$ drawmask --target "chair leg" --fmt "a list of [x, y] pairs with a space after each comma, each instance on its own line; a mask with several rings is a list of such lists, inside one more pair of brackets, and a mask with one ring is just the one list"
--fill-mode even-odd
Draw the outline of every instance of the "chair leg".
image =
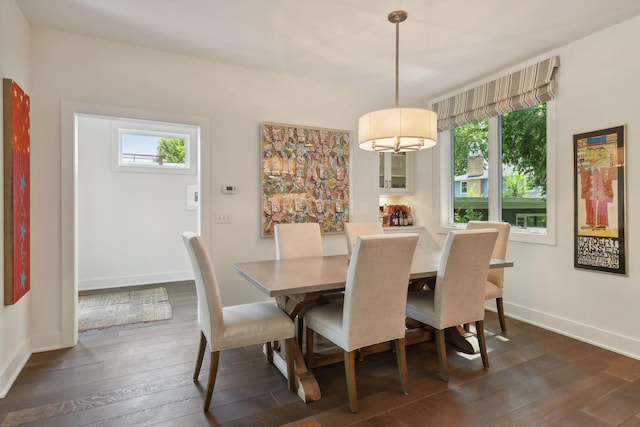
[[503, 305], [503, 299], [503, 297], [496, 298], [496, 303], [499, 320], [501, 329], [503, 333], [506, 333], [506, 322]]
[[303, 342], [304, 324], [304, 317], [299, 315], [296, 317], [297, 329], [297, 337], [298, 343], [302, 348]]
[[202, 364], [204, 356], [205, 349], [207, 344], [205, 335], [201, 332], [200, 342], [199, 347], [195, 369], [193, 377], [194, 382], [198, 381], [198, 379]]
[[285, 343], [286, 349], [287, 371], [287, 377], [288, 387], [289, 391], [295, 391], [295, 366], [294, 353], [293, 349], [295, 344], [295, 338], [288, 338]]
[[311, 372], [313, 367], [313, 363], [314, 341], [314, 334], [315, 334], [313, 330], [307, 327], [306, 332], [306, 347], [307, 365], [307, 369]]
[[482, 359], [484, 368], [487, 369], [489, 368], [489, 364], [486, 345], [486, 341], [485, 337], [483, 320], [475, 321], [476, 329], [476, 334], [479, 344]]
[[446, 353], [445, 330], [441, 329], [442, 330], [436, 330], [436, 344], [439, 357], [439, 362], [441, 374], [440, 374], [442, 381], [448, 382], [448, 365]]
[[355, 370], [355, 359], [356, 351], [344, 351], [344, 357], [345, 371], [348, 391], [350, 412], [354, 413], [358, 412], [357, 393], [356, 389]]
[[401, 338], [394, 341], [397, 359], [400, 376], [402, 388], [404, 394], [407, 395], [409, 394], [408, 389], [408, 377], [406, 355], [405, 342], [405, 338]]
[[265, 349], [266, 363], [269, 364], [273, 364], [273, 348], [272, 343], [273, 342], [269, 341], [265, 343]]
[[220, 355], [219, 351], [211, 352], [210, 368], [208, 381], [207, 386], [207, 390], [205, 402], [204, 407], [204, 412], [208, 411], [212, 398], [213, 391], [216, 379]]

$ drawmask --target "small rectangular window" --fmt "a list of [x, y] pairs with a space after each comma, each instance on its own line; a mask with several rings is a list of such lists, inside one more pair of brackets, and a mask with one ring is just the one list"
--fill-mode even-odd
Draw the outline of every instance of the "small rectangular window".
[[182, 134], [169, 134], [146, 132], [120, 129], [120, 142], [121, 148], [120, 165], [129, 165], [147, 167], [159, 167], [188, 168], [188, 162], [186, 154], [187, 146], [189, 142], [189, 136]]
[[135, 121], [114, 122], [114, 153], [113, 166], [116, 171], [168, 173], [194, 173], [193, 154], [192, 146], [197, 140], [197, 130], [191, 126], [157, 122]]

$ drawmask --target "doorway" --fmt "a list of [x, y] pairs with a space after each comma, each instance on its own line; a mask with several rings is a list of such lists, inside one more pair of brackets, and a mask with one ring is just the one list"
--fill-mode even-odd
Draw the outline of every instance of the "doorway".
[[[201, 117], [187, 117], [170, 114], [83, 104], [63, 103], [62, 158], [62, 259], [61, 346], [73, 346], [77, 341], [77, 296], [79, 290], [184, 280], [193, 277], [180, 238], [180, 233], [189, 229], [203, 234], [201, 223], [202, 210], [206, 208], [207, 198], [202, 196], [203, 191], [198, 191], [198, 206], [188, 203], [187, 194], [193, 195], [193, 189], [201, 187], [202, 175], [202, 149], [201, 138], [209, 132], [209, 120]], [[176, 126], [190, 134], [188, 170], [179, 170], [173, 164], [163, 170], [130, 171], [116, 160], [122, 155], [117, 137], [119, 130], [132, 127], [138, 131], [147, 131], [153, 127], [165, 132], [169, 129], [175, 132]]]

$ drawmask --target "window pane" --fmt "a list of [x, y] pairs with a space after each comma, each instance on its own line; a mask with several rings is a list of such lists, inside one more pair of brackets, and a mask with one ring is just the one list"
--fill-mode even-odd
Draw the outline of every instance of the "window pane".
[[471, 220], [488, 220], [488, 166], [488, 120], [481, 121], [458, 127], [454, 129], [453, 156], [453, 185], [454, 193], [453, 218], [455, 223], [466, 223]]
[[406, 153], [402, 152], [403, 153], [391, 153], [391, 188], [406, 188]]
[[186, 167], [186, 143], [185, 138], [177, 138], [171, 135], [162, 135], [150, 133], [128, 132], [122, 132], [121, 137], [122, 151], [120, 164], [124, 165], [145, 166]]
[[546, 159], [547, 155], [546, 146], [546, 104], [542, 104], [526, 109], [507, 113], [502, 116], [502, 189], [502, 220], [519, 227], [534, 228], [546, 228]]

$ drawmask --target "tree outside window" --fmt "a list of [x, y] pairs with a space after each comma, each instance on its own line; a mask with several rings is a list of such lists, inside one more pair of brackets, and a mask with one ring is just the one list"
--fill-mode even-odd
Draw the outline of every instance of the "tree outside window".
[[[505, 113], [496, 121], [484, 120], [455, 128], [453, 134], [453, 165], [454, 193], [453, 216], [454, 222], [466, 222], [477, 219], [486, 220], [490, 219], [506, 221], [515, 226], [531, 226], [544, 228], [546, 224], [546, 198], [547, 184], [546, 161], [547, 154], [546, 133], [546, 104], [539, 104], [526, 109]], [[493, 197], [499, 197], [502, 208], [499, 213], [489, 212], [489, 203], [488, 170], [493, 165], [501, 165], [500, 171], [501, 193]], [[494, 144], [490, 144], [489, 134], [496, 135], [501, 139]], [[489, 132], [489, 127], [496, 124], [502, 128], [500, 132]], [[462, 191], [462, 181], [467, 181], [468, 192], [464, 195]], [[523, 222], [521, 218], [536, 218], [535, 222], [529, 221]], [[499, 148], [490, 153], [489, 146]]]

